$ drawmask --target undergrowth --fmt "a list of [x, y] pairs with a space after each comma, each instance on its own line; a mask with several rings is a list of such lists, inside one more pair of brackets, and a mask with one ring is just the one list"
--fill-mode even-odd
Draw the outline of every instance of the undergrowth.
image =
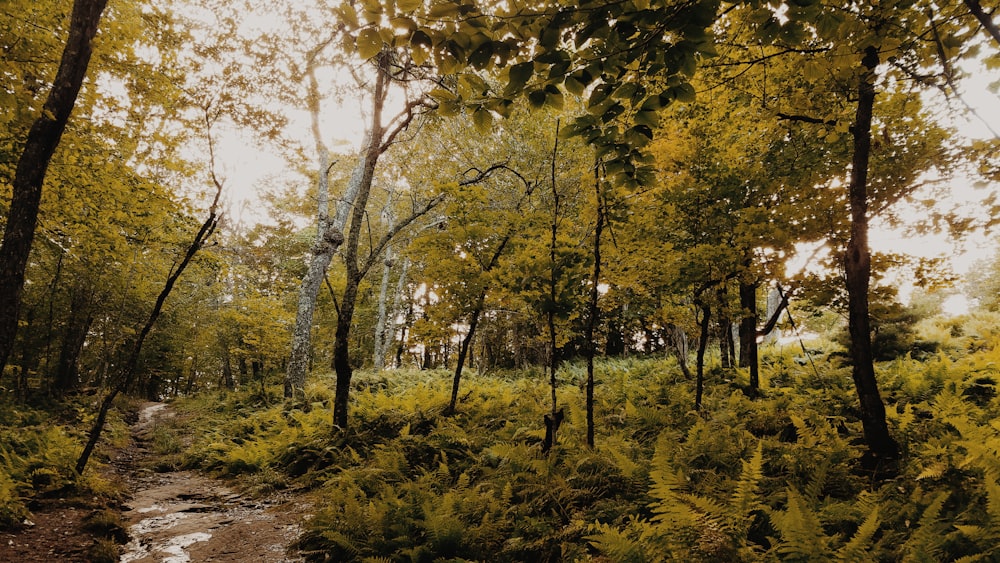
[[[120, 499], [121, 493], [114, 484], [105, 479], [100, 472], [101, 456], [94, 462], [94, 469], [81, 475], [76, 472], [75, 465], [82, 449], [86, 431], [94, 419], [86, 399], [81, 397], [63, 403], [32, 406], [0, 398], [0, 529], [18, 527], [30, 518], [30, 510], [33, 504], [46, 499], [58, 499], [82, 506], [100, 506]], [[116, 411], [111, 415], [101, 452], [107, 452], [124, 445], [128, 438], [128, 426]]]
[[771, 351], [763, 368], [763, 397], [752, 401], [745, 395], [746, 373], [712, 368], [702, 410], [693, 411], [693, 386], [670, 359], [619, 359], [602, 361], [597, 368], [597, 449], [584, 445], [583, 367], [570, 364], [560, 371], [559, 403], [566, 413], [557, 448], [542, 454], [543, 415], [548, 409], [547, 387], [540, 377], [467, 375], [456, 416], [442, 416], [449, 399], [450, 375], [444, 371], [359, 373], [353, 393], [350, 432], [334, 433], [331, 420], [332, 380], [316, 376], [304, 402], [263, 404], [248, 394], [205, 395], [179, 402], [177, 408], [200, 418], [204, 433], [183, 452], [185, 465], [237, 477], [265, 491], [290, 486], [313, 490], [316, 510], [298, 544], [308, 561], [994, 561], [1000, 559], [1000, 407], [996, 392], [1000, 354], [998, 332], [987, 323], [966, 322], [967, 332], [943, 329], [938, 355], [920, 360], [905, 358], [877, 366], [891, 430], [905, 451], [896, 475], [888, 480], [862, 468], [863, 440], [849, 369], [818, 356], [804, 363], [796, 351]]

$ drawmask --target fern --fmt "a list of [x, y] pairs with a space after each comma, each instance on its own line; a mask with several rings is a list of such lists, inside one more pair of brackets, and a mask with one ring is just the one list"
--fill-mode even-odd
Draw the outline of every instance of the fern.
[[[759, 485], [763, 477], [763, 442], [759, 442], [754, 454], [751, 459], [743, 462], [743, 467], [741, 476], [731, 500], [732, 509], [731, 514], [735, 517], [735, 521], [731, 521], [730, 526], [735, 528], [741, 525], [748, 526], [751, 520], [750, 515], [761, 506], [759, 494]], [[742, 530], [744, 538], [746, 533], [746, 527]]]
[[943, 545], [948, 525], [941, 520], [941, 513], [949, 494], [946, 490], [936, 494], [924, 510], [908, 540], [902, 546], [902, 561], [906, 562], [929, 561], [940, 561], [944, 554]]
[[877, 505], [865, 519], [851, 539], [837, 551], [836, 556], [837, 561], [863, 563], [873, 560], [871, 549], [873, 546], [873, 539], [880, 526], [879, 515], [879, 509]]
[[653, 557], [648, 547], [642, 539], [652, 533], [649, 523], [638, 519], [631, 519], [627, 525], [627, 529], [623, 531], [606, 524], [596, 523], [591, 525], [590, 529], [592, 533], [585, 538], [593, 547], [613, 561], [623, 563], [646, 563], [652, 561], [663, 560], [664, 554], [660, 553], [658, 557]]
[[742, 461], [743, 469], [727, 504], [705, 496], [685, 492], [687, 481], [681, 472], [671, 470], [662, 437], [654, 455], [650, 495], [656, 500], [650, 507], [654, 514], [653, 521], [657, 533], [665, 540], [667, 545], [677, 550], [690, 549], [712, 559], [749, 556], [755, 549], [748, 542], [749, 530], [755, 518], [753, 513], [761, 508], [759, 485], [763, 475], [763, 444], [759, 443], [751, 459]]
[[780, 542], [776, 547], [776, 551], [781, 555], [783, 560], [792, 561], [818, 561], [830, 558], [830, 539], [825, 534], [818, 517], [807, 505], [800, 493], [793, 488], [788, 488], [786, 492], [787, 504], [784, 511], [776, 512], [770, 511], [771, 521], [780, 534]]

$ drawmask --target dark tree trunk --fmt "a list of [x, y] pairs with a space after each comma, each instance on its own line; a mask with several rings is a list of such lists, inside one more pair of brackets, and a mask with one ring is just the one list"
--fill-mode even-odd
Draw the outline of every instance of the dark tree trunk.
[[757, 338], [758, 311], [756, 297], [757, 284], [748, 283], [741, 281], [739, 289], [740, 302], [743, 313], [739, 327], [740, 345], [740, 367], [749, 368], [749, 390], [752, 396], [756, 396], [759, 392], [759, 364]]
[[82, 85], [92, 53], [92, 42], [107, 0], [75, 0], [73, 7], [68, 36], [54, 82], [40, 114], [31, 127], [12, 182], [12, 197], [0, 250], [0, 375], [3, 372], [15, 341], [26, 268], [34, 236], [44, 180], [50, 160], [60, 140]]
[[477, 301], [477, 305], [475, 309], [472, 313], [469, 320], [469, 328], [460, 345], [456, 368], [453, 379], [451, 394], [449, 405], [445, 411], [445, 416], [452, 416], [457, 410], [457, 404], [462, 372], [467, 358], [469, 354], [470, 347], [475, 335], [482, 309], [484, 305], [486, 294], [482, 292]]
[[228, 346], [224, 344], [222, 352], [222, 378], [221, 383], [222, 387], [228, 390], [231, 390], [235, 389], [235, 383], [232, 365], [231, 353]]
[[728, 293], [727, 284], [723, 283], [717, 290], [717, 301], [719, 304], [719, 317], [718, 324], [719, 330], [721, 367], [725, 369], [732, 369], [735, 365], [735, 347], [732, 334], [732, 321], [728, 313]]
[[343, 432], [347, 430], [350, 386], [353, 373], [352, 367], [350, 363], [349, 346], [350, 331], [357, 297], [358, 281], [357, 276], [349, 266], [347, 283], [345, 287], [341, 308], [336, 327], [333, 355], [333, 365], [336, 377], [334, 408], [333, 418], [335, 429]]
[[704, 303], [697, 303], [701, 312], [699, 344], [696, 359], [696, 394], [694, 407], [696, 411], [700, 410], [702, 403], [704, 387], [704, 360], [710, 334], [710, 306]]
[[899, 458], [899, 444], [889, 435], [884, 405], [880, 396], [875, 375], [871, 336], [868, 295], [871, 271], [871, 261], [868, 239], [868, 215], [867, 178], [871, 144], [871, 124], [875, 97], [874, 70], [878, 64], [877, 48], [868, 47], [862, 62], [865, 68], [859, 81], [856, 117], [853, 128], [854, 146], [849, 192], [851, 219], [851, 235], [844, 258], [849, 305], [849, 330], [851, 341], [852, 376], [859, 399], [864, 436], [875, 462]]
[[978, 0], [965, 0], [965, 4], [969, 8], [970, 12], [980, 23], [987, 31], [997, 44], [1000, 46], [1000, 28], [991, 20], [991, 15], [986, 13]]
[[90, 314], [90, 290], [83, 286], [77, 286], [72, 293], [69, 316], [66, 324], [57, 366], [55, 382], [55, 391], [57, 395], [62, 395], [76, 388], [78, 381], [78, 361], [90, 327], [94, 319]]
[[595, 179], [596, 197], [596, 215], [593, 252], [594, 263], [592, 272], [586, 331], [587, 377], [585, 396], [587, 420], [586, 443], [592, 450], [595, 446], [594, 395], [595, 378], [594, 373], [594, 363], [597, 347], [595, 340], [595, 329], [599, 319], [599, 288], [601, 269], [601, 238], [605, 222], [605, 201], [601, 193], [601, 184], [599, 177]]
[[217, 191], [208, 216], [189, 246], [182, 260], [169, 275], [146, 322], [138, 334], [122, 370], [120, 379], [104, 397], [85, 446], [76, 464], [77, 473], [82, 474], [97, 443], [103, 430], [109, 412], [117, 395], [132, 386], [135, 380], [140, 353], [144, 342], [159, 316], [163, 306], [177, 281], [192, 259], [215, 230], [218, 224], [217, 207], [223, 186], [217, 183]]
[[549, 340], [549, 378], [551, 401], [551, 412], [543, 417], [546, 430], [545, 440], [542, 447], [542, 452], [547, 452], [557, 443], [559, 426], [562, 420], [562, 412], [557, 410], [558, 405], [557, 394], [557, 372], [559, 365], [559, 355], [556, 325], [557, 286], [559, 279], [560, 270], [557, 264], [557, 241], [560, 207], [560, 198], [556, 178], [556, 158], [558, 150], [558, 137], [559, 123], [557, 120], [556, 131], [556, 140], [553, 147], [551, 163], [551, 176], [553, 199], [553, 208], [551, 224], [550, 255], [549, 303], [546, 315]]

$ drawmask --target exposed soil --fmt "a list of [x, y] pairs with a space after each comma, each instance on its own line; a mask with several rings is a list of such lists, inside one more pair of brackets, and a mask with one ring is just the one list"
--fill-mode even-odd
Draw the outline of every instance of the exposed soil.
[[158, 473], [143, 468], [157, 465], [150, 462], [151, 453], [142, 446], [157, 423], [174, 414], [162, 402], [144, 405], [133, 431], [136, 445], [132, 467], [136, 467], [129, 476], [133, 492], [124, 515], [131, 539], [125, 549], [121, 562], [240, 562], [251, 561], [269, 563], [300, 561], [286, 553], [288, 545], [299, 535], [299, 523], [308, 506], [288, 495], [278, 495], [264, 499], [251, 499], [233, 491], [220, 481], [189, 471]]
[[[166, 404], [149, 402], [141, 408], [139, 420], [133, 427], [133, 442], [113, 463], [117, 477], [130, 492], [122, 513], [130, 538], [120, 562], [253, 562], [272, 563], [302, 561], [287, 550], [298, 535], [303, 517], [311, 509], [308, 503], [288, 493], [280, 493], [264, 498], [251, 498], [234, 491], [221, 481], [190, 471], [155, 472], [152, 468], [164, 467], [147, 447], [150, 434], [156, 426], [174, 415]], [[96, 538], [84, 529], [85, 518], [97, 509], [70, 505], [64, 502], [53, 501], [32, 507], [31, 523], [20, 530], [0, 533], [0, 562], [87, 562]]]
[[26, 527], [13, 531], [0, 531], [0, 561], [26, 563], [75, 562], [89, 561], [88, 553], [96, 538], [83, 529], [83, 519], [94, 510], [82, 507], [67, 506], [62, 502], [47, 502], [32, 507], [32, 514]]

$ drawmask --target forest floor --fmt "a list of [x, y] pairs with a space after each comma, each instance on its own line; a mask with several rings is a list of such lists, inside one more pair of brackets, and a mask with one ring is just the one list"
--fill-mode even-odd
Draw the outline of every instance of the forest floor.
[[[299, 534], [301, 522], [311, 508], [308, 500], [286, 491], [261, 497], [245, 495], [233, 490], [223, 481], [187, 470], [172, 471], [150, 447], [150, 437], [156, 426], [176, 416], [167, 404], [147, 403], [141, 407], [139, 420], [132, 428], [130, 446], [119, 453], [111, 466], [113, 479], [119, 480], [128, 492], [121, 516], [130, 537], [120, 562], [254, 562], [271, 563], [302, 561], [289, 552], [289, 547]], [[0, 561], [37, 562], [82, 562], [91, 560], [88, 553], [96, 538], [85, 527], [86, 517], [100, 509], [79, 507], [53, 501], [33, 508], [31, 525], [14, 532], [0, 532]]]

